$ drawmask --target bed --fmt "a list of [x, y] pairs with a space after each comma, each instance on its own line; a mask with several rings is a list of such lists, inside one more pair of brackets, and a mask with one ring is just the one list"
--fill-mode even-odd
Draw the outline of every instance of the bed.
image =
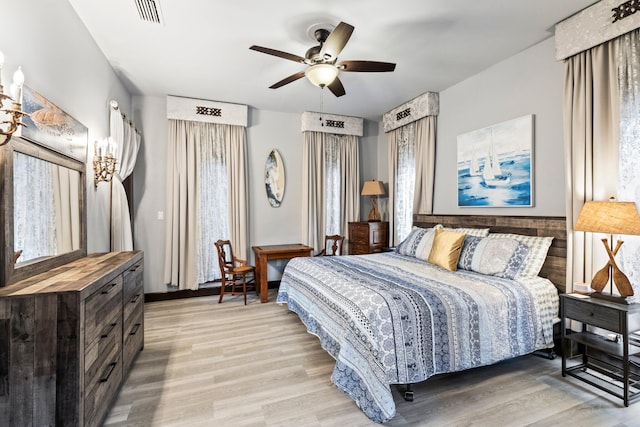
[[[309, 332], [319, 337], [321, 346], [337, 361], [331, 379], [336, 387], [352, 398], [365, 414], [375, 422], [386, 422], [396, 414], [391, 384], [407, 385], [425, 380], [434, 375], [465, 370], [553, 347], [554, 341], [553, 326], [558, 316], [558, 292], [564, 288], [539, 274], [554, 278], [563, 284], [562, 268], [566, 244], [564, 218], [418, 215], [414, 219], [415, 228], [407, 239], [393, 252], [358, 256], [295, 258], [285, 268], [276, 300], [298, 315]], [[453, 272], [431, 257], [434, 252], [441, 252], [443, 241], [455, 238], [461, 246], [458, 258]], [[512, 249], [496, 271], [495, 260], [500, 259], [503, 245]], [[528, 270], [534, 257], [540, 258], [534, 266], [535, 276]], [[533, 248], [542, 241], [542, 248]]]

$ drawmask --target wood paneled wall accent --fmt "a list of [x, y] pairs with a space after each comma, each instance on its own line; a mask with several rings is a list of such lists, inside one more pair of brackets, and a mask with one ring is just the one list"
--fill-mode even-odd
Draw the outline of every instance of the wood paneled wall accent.
[[567, 244], [566, 217], [503, 216], [486, 215], [438, 215], [416, 214], [414, 218], [414, 226], [428, 228], [441, 223], [445, 227], [489, 228], [491, 233], [511, 233], [535, 236], [549, 236], [554, 238], [545, 262], [539, 275], [548, 279], [553, 282], [562, 294], [566, 289], [566, 268]]
[[[48, 425], [93, 426], [100, 425], [135, 355], [143, 348], [143, 285], [142, 281], [143, 255], [141, 251], [91, 255], [0, 289], [0, 425]], [[128, 366], [123, 364], [124, 355]]]

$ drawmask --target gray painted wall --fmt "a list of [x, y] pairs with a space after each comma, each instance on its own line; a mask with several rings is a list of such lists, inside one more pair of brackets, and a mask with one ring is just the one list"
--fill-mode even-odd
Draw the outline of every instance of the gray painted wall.
[[[550, 38], [440, 93], [440, 114], [438, 120], [434, 214], [480, 214], [554, 216], [565, 216], [564, 200], [565, 176], [563, 141], [562, 102], [564, 66], [555, 61], [554, 39]], [[457, 135], [529, 114], [534, 114], [534, 206], [513, 208], [457, 208]]]
[[25, 75], [25, 84], [41, 94], [87, 127], [89, 146], [87, 172], [88, 234], [88, 252], [101, 252], [109, 250], [108, 200], [109, 189], [107, 184], [101, 184], [98, 190], [94, 188], [91, 161], [93, 154], [93, 141], [109, 136], [109, 100], [116, 100], [125, 114], [130, 114], [131, 97], [97, 46], [69, 3], [65, 1], [20, 0], [14, 1], [2, 0], [0, 7], [3, 19], [0, 28], [0, 40], [4, 40], [0, 47], [5, 57], [3, 77], [8, 89], [14, 70], [21, 65]]

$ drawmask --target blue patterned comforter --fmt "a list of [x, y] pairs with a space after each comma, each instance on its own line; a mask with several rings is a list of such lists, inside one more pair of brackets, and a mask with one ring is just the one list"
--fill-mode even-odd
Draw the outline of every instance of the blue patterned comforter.
[[353, 399], [368, 417], [377, 422], [387, 421], [395, 415], [395, 405], [390, 385], [420, 382], [436, 374], [458, 371], [489, 364], [553, 346], [553, 321], [558, 312], [558, 297], [556, 289], [550, 281], [539, 277], [511, 280], [461, 270], [451, 272], [414, 258], [391, 253], [359, 256], [295, 258], [285, 267], [276, 302], [287, 304], [289, 309], [297, 313], [309, 332], [319, 337], [323, 348], [337, 360], [331, 382]]

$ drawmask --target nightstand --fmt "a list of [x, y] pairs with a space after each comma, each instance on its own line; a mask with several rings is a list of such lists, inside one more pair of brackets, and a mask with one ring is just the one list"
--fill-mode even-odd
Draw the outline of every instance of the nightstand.
[[[562, 370], [563, 377], [569, 375], [622, 399], [625, 407], [640, 397], [640, 390], [636, 384], [640, 379], [640, 362], [635, 356], [640, 356], [640, 304], [626, 305], [589, 297], [583, 297], [573, 294], [561, 294]], [[581, 332], [566, 331], [568, 320], [574, 320], [582, 323]], [[569, 354], [572, 342], [577, 344], [578, 352], [574, 355]], [[598, 334], [591, 331], [594, 326], [601, 329]], [[607, 334], [611, 334], [611, 340], [607, 339]]]
[[349, 238], [350, 254], [355, 255], [375, 253], [382, 252], [383, 248], [388, 245], [388, 236], [389, 222], [373, 221], [371, 222], [349, 222]]

